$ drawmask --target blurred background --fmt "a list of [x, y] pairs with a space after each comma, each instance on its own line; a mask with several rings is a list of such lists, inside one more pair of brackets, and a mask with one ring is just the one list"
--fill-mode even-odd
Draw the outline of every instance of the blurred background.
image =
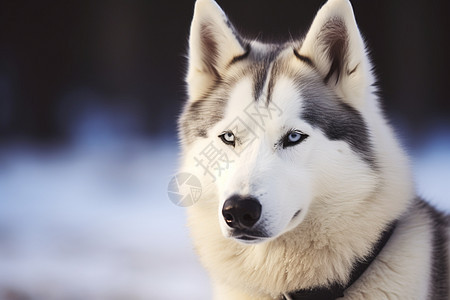
[[[185, 54], [194, 1], [111, 0], [107, 1], [8, 1], [0, 0], [0, 299], [211, 299], [208, 277], [198, 263], [188, 237], [184, 209], [171, 203], [167, 196], [167, 184], [176, 172], [177, 160], [176, 119], [185, 100], [184, 76], [186, 68]], [[441, 208], [450, 212], [450, 98], [448, 94], [450, 65], [449, 2], [436, 0], [400, 1], [369, 1], [354, 0], [353, 4], [360, 28], [367, 41], [379, 80], [383, 107], [411, 156], [419, 193]], [[266, 0], [222, 1], [220, 4], [240, 32], [247, 36], [269, 41], [280, 41], [306, 33], [316, 11], [325, 2], [321, 0], [270, 1]]]

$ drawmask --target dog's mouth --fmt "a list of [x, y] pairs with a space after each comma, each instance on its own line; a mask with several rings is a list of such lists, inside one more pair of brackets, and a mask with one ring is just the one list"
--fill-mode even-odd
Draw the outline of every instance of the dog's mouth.
[[263, 232], [257, 231], [253, 232], [245, 230], [233, 230], [230, 235], [230, 237], [234, 238], [240, 242], [248, 244], [252, 244], [259, 243], [269, 238], [269, 236]]
[[232, 237], [240, 242], [247, 244], [254, 244], [262, 242], [268, 238], [266, 237], [257, 237], [245, 235], [240, 235], [242, 236], [234, 236]]

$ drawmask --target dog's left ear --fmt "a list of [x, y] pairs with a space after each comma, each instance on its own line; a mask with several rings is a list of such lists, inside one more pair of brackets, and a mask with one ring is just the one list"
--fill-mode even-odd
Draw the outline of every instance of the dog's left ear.
[[348, 0], [329, 0], [318, 12], [301, 46], [297, 51], [299, 55], [309, 58], [314, 66], [322, 76], [325, 83], [335, 89], [338, 94], [344, 100], [355, 106], [362, 105], [365, 94], [373, 83], [374, 79], [371, 73], [371, 65], [367, 55], [363, 39], [360, 33], [356, 23], [351, 4]]

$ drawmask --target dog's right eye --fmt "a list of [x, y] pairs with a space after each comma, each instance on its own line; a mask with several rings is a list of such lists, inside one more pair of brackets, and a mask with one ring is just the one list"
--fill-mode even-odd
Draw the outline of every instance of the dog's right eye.
[[225, 144], [235, 146], [235, 137], [232, 131], [227, 131], [218, 136]]
[[279, 143], [285, 148], [292, 146], [294, 146], [298, 144], [307, 138], [308, 136], [309, 135], [305, 134], [298, 130], [292, 130], [286, 134]]

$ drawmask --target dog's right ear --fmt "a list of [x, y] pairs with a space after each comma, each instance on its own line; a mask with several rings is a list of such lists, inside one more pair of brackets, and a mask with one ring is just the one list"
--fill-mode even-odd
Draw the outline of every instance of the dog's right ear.
[[236, 32], [223, 11], [213, 0], [197, 0], [192, 23], [189, 41], [189, 63], [187, 79], [189, 98], [191, 102], [197, 100], [205, 94], [216, 82], [220, 80], [224, 70], [236, 57], [242, 56], [247, 53], [247, 49], [242, 40]]
[[357, 108], [363, 106], [367, 93], [371, 92], [374, 81], [370, 60], [367, 54], [364, 42], [357, 25], [351, 4], [349, 0], [328, 0], [322, 7], [317, 14], [302, 44], [297, 53], [299, 57], [303, 56], [309, 58], [311, 63], [323, 78], [325, 83], [332, 87], [343, 100]]

